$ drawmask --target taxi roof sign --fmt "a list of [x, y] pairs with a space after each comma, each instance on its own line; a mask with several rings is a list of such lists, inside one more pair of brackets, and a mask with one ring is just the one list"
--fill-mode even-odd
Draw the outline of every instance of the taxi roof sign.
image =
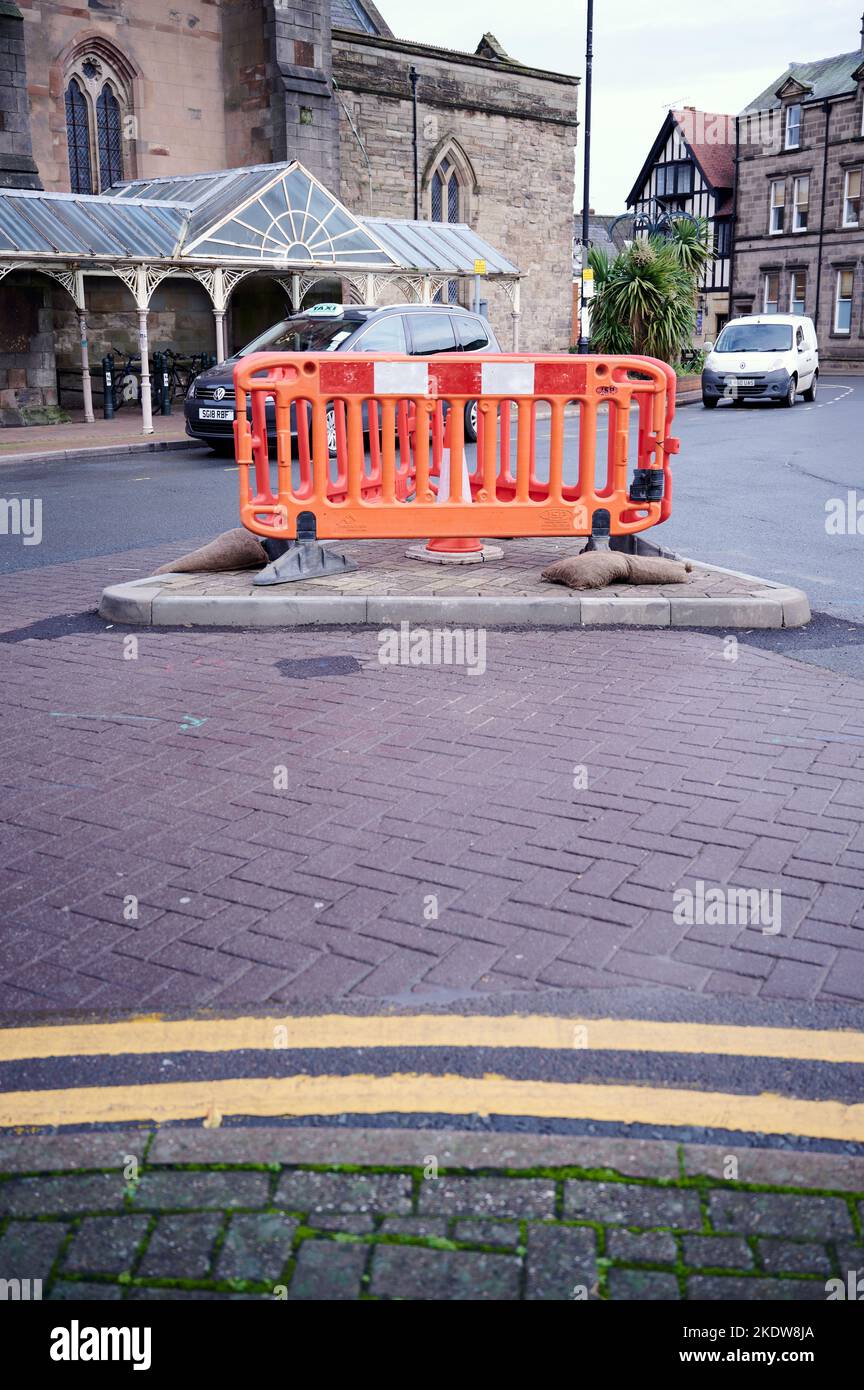
[[341, 317], [344, 311], [344, 305], [335, 303], [320, 303], [314, 305], [303, 311], [305, 316], [326, 317]]

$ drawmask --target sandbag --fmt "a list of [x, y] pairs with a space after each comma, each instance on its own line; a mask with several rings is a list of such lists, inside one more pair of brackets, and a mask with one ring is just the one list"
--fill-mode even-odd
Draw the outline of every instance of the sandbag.
[[631, 584], [661, 584], [686, 582], [688, 573], [692, 570], [692, 563], [676, 561], [665, 557], [654, 557], [642, 555], [626, 555], [629, 573], [628, 580]]
[[627, 582], [628, 576], [627, 556], [619, 551], [586, 551], [557, 560], [542, 571], [541, 579], [547, 582], [563, 584], [572, 589], [590, 589], [601, 588], [614, 583]]
[[208, 544], [156, 569], [154, 574], [214, 572], [251, 568], [262, 569], [268, 562], [268, 556], [259, 538], [241, 526], [222, 533]]
[[597, 589], [618, 583], [643, 584], [647, 585], [685, 582], [693, 566], [688, 562], [681, 562], [663, 557], [632, 555], [617, 551], [599, 551], [587, 551], [555, 561], [542, 571], [541, 579], [547, 582], [563, 584], [573, 589]]

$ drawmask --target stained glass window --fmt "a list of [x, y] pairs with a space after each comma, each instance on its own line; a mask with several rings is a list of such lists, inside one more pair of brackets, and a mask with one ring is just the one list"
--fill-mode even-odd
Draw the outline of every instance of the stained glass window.
[[106, 82], [97, 100], [96, 106], [97, 128], [97, 140], [100, 187], [105, 190], [122, 180], [123, 172], [121, 116], [119, 103], [110, 85]]
[[90, 150], [90, 134], [87, 101], [77, 80], [73, 77], [67, 86], [65, 102], [66, 110], [67, 141], [71, 191], [88, 194], [93, 192]]

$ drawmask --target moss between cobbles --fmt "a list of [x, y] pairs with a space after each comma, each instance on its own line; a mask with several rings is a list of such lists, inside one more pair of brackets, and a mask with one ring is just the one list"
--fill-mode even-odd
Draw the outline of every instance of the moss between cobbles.
[[[513, 1247], [446, 1236], [413, 1236], [379, 1229], [387, 1214], [373, 1213], [376, 1230], [361, 1234], [318, 1228], [310, 1211], [292, 1211], [272, 1205], [279, 1176], [288, 1172], [311, 1172], [344, 1176], [394, 1174], [412, 1178], [412, 1209], [416, 1213], [425, 1178], [421, 1166], [338, 1164], [149, 1164], [142, 1160], [138, 1179], [125, 1187], [123, 1208], [4, 1217], [0, 1222], [0, 1236], [11, 1221], [65, 1222], [70, 1226], [58, 1249], [46, 1284], [49, 1292], [58, 1280], [166, 1290], [273, 1295], [274, 1286], [290, 1286], [304, 1241], [368, 1246], [368, 1255], [357, 1296], [360, 1300], [379, 1301], [370, 1291], [374, 1253], [378, 1246], [400, 1246], [448, 1252], [468, 1252], [521, 1258], [519, 1297], [526, 1295], [526, 1252], [530, 1227], [555, 1225], [593, 1229], [597, 1243], [598, 1296], [610, 1300], [609, 1274], [612, 1269], [675, 1274], [682, 1301], [687, 1299], [687, 1279], [694, 1275], [761, 1279], [767, 1277], [789, 1283], [811, 1283], [825, 1279], [824, 1273], [766, 1272], [756, 1234], [741, 1232], [753, 1257], [753, 1268], [686, 1264], [683, 1253], [683, 1228], [668, 1225], [608, 1227], [601, 1222], [565, 1218], [563, 1204], [565, 1182], [623, 1184], [657, 1190], [691, 1190], [699, 1193], [703, 1235], [723, 1234], [710, 1224], [708, 1202], [711, 1191], [723, 1191], [838, 1198], [848, 1207], [855, 1239], [861, 1239], [861, 1222], [856, 1203], [864, 1194], [835, 1189], [725, 1180], [680, 1172], [679, 1178], [638, 1177], [607, 1168], [555, 1167], [469, 1169], [461, 1167], [439, 1168], [439, 1177], [527, 1179], [543, 1179], [555, 1182], [555, 1218], [495, 1218], [518, 1227], [518, 1246]], [[145, 1213], [148, 1209], [131, 1204], [144, 1173], [167, 1171], [202, 1173], [257, 1171], [271, 1174], [267, 1205], [226, 1209], [211, 1252], [211, 1268], [216, 1264], [235, 1215], [268, 1213], [296, 1217], [299, 1223], [291, 1241], [291, 1252], [279, 1277], [271, 1281], [139, 1277], [137, 1273], [161, 1216], [219, 1211], [220, 1207], [160, 1207], [153, 1214], [125, 1273], [118, 1275], [64, 1271], [60, 1266], [85, 1217]], [[677, 1257], [674, 1262], [619, 1260], [608, 1257], [608, 1229], [667, 1232], [675, 1241]], [[123, 1172], [118, 1167], [49, 1169], [0, 1174], [0, 1184], [27, 1177], [79, 1177]], [[823, 1244], [836, 1274], [842, 1274], [835, 1240]], [[452, 1232], [456, 1221], [471, 1216], [471, 1212], [448, 1218], [447, 1230]], [[810, 1244], [813, 1240], [786, 1236], [792, 1244]]]

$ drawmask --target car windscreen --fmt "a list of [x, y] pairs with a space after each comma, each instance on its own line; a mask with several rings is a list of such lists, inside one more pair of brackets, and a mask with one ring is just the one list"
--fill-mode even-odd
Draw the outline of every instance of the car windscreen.
[[721, 334], [713, 350], [718, 353], [759, 352], [777, 352], [788, 351], [792, 346], [792, 327], [788, 324], [741, 324], [727, 326]]
[[251, 353], [267, 351], [308, 352], [334, 351], [358, 326], [356, 322], [346, 323], [345, 319], [297, 318], [281, 321], [269, 329], [238, 352], [237, 357], [243, 357]]

